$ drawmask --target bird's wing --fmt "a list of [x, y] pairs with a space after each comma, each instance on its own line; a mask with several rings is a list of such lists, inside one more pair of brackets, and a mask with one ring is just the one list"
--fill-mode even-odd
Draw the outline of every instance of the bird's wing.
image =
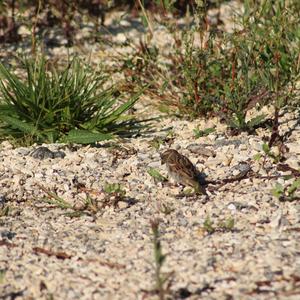
[[181, 156], [178, 160], [177, 164], [176, 162], [172, 163], [172, 168], [176, 169], [178, 172], [179, 173], [183, 173], [188, 177], [192, 179], [196, 179], [197, 177], [198, 172], [196, 168], [189, 159], [184, 156]]

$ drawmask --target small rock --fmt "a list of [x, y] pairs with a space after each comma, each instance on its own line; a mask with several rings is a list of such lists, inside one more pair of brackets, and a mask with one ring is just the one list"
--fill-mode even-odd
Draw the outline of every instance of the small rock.
[[206, 166], [212, 169], [215, 169], [219, 166], [218, 165], [222, 163], [222, 160], [217, 158], [213, 158], [209, 157], [205, 162], [205, 166]]
[[154, 162], [150, 162], [148, 165], [149, 168], [160, 168], [161, 166], [161, 162], [159, 161], [152, 161]]
[[213, 134], [210, 134], [208, 137], [210, 141], [214, 142], [217, 138], [217, 135]]
[[247, 150], [247, 145], [245, 144], [241, 144], [240, 143], [239, 148], [240, 151]]
[[29, 30], [28, 26], [22, 25], [18, 28], [18, 34], [24, 36], [29, 36], [31, 35], [31, 31]]
[[275, 156], [279, 156], [281, 152], [280, 151], [279, 147], [278, 146], [274, 146], [273, 148], [272, 146], [272, 152]]
[[296, 158], [298, 157], [294, 155], [290, 157], [285, 161], [287, 162], [284, 162], [290, 166], [290, 167], [296, 169], [297, 171], [300, 167], [300, 163], [298, 158]]
[[9, 150], [13, 149], [13, 148], [12, 144], [7, 141], [3, 141], [1, 144], [1, 149], [4, 150]]
[[212, 150], [211, 150], [200, 144], [192, 144], [188, 146], [187, 149], [193, 153], [201, 155], [207, 157], [215, 157], [216, 155], [216, 153]]
[[283, 226], [285, 226], [289, 224], [289, 223], [285, 216], [283, 216], [283, 214], [282, 210], [279, 210], [277, 214], [271, 219], [270, 225], [274, 230], [278, 230], [281, 231]]
[[119, 33], [116, 35], [116, 39], [119, 43], [123, 43], [126, 42], [127, 39], [125, 34], [123, 33]]
[[20, 154], [22, 156], [27, 156], [30, 152], [31, 151], [27, 148], [18, 148], [17, 150], [18, 154]]
[[73, 205], [73, 209], [77, 211], [82, 211], [86, 208], [86, 204], [82, 201], [80, 201], [76, 200], [75, 204]]
[[236, 207], [233, 203], [230, 203], [227, 207], [229, 210], [236, 211], [237, 208]]
[[260, 151], [258, 152], [262, 151], [262, 142], [258, 142], [258, 141], [253, 139], [249, 139], [249, 143], [251, 148], [256, 151]]
[[36, 159], [44, 159], [51, 158], [49, 159], [58, 158], [63, 158], [65, 157], [65, 153], [61, 151], [58, 151], [54, 152], [47, 148], [42, 146], [37, 148], [30, 153], [31, 156]]
[[181, 220], [180, 218], [178, 222], [181, 226], [186, 227], [188, 226], [188, 220], [187, 222], [186, 218], [182, 218]]
[[128, 203], [124, 201], [118, 201], [118, 208], [120, 209], [124, 209], [128, 208]]
[[36, 159], [41, 159], [52, 158], [50, 159], [54, 158], [54, 153], [46, 147], [38, 147], [30, 153], [30, 157], [31, 156]]

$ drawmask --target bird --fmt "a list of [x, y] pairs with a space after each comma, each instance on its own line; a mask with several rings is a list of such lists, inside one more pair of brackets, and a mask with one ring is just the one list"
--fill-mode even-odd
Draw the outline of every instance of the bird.
[[196, 193], [201, 194], [206, 194], [204, 187], [200, 184], [199, 173], [197, 169], [189, 159], [185, 156], [181, 154], [176, 150], [172, 149], [168, 149], [161, 154], [161, 162], [166, 165], [168, 173], [173, 180], [178, 183], [186, 186], [190, 186], [194, 188]]

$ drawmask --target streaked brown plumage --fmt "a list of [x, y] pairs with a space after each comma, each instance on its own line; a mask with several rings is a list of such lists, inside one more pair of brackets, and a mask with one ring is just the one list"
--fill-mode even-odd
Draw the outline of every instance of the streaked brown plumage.
[[181, 184], [190, 186], [194, 188], [198, 193], [205, 193], [205, 192], [199, 181], [199, 175], [198, 171], [191, 161], [185, 156], [181, 154], [177, 151], [173, 149], [169, 149], [162, 153], [161, 156], [162, 164], [166, 164], [167, 169], [169, 174], [176, 182]]

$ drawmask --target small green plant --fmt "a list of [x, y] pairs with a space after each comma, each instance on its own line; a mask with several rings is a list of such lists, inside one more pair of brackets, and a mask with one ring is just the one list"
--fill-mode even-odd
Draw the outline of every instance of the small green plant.
[[166, 182], [167, 180], [167, 178], [160, 174], [158, 170], [154, 168], [149, 168], [147, 171], [148, 174], [153, 178], [155, 182]]
[[231, 217], [230, 217], [224, 221], [219, 222], [218, 224], [218, 228], [223, 231], [232, 231], [234, 228], [235, 222], [233, 218]]
[[162, 253], [162, 248], [160, 238], [159, 225], [159, 221], [160, 220], [156, 219], [150, 221], [153, 238], [154, 256], [155, 264], [154, 269], [155, 267], [155, 287], [154, 291], [158, 294], [159, 299], [162, 300], [166, 299], [166, 296], [170, 294], [171, 281], [171, 277], [174, 273], [164, 274], [162, 272], [162, 268], [164, 264], [166, 259], [166, 255]]
[[274, 163], [278, 163], [279, 162], [281, 158], [280, 155], [277, 155], [271, 151], [270, 147], [267, 145], [269, 144], [263, 143], [262, 148], [266, 156], [272, 159]]
[[262, 114], [257, 116], [248, 121], [246, 121], [246, 110], [242, 111], [241, 109], [240, 111], [236, 111], [232, 116], [228, 118], [228, 123], [229, 127], [233, 130], [237, 130], [237, 132], [242, 131], [246, 131], [250, 133], [252, 133], [256, 131], [254, 130], [265, 122], [266, 115]]
[[86, 195], [88, 196], [84, 199], [83, 203], [84, 203], [85, 210], [87, 210], [94, 214], [97, 213], [98, 209], [98, 202], [93, 198], [89, 195]]
[[104, 199], [102, 204], [102, 208], [106, 207], [107, 206], [112, 206], [116, 208], [118, 204], [119, 201], [125, 201], [126, 192], [121, 184], [117, 183], [106, 183], [104, 186], [103, 190], [106, 195]]
[[198, 127], [193, 130], [195, 138], [197, 139], [198, 138], [207, 136], [211, 133], [215, 132], [215, 128], [207, 128], [203, 130], [200, 130]]
[[64, 214], [70, 218], [79, 217], [83, 215], [93, 215], [97, 213], [99, 209], [98, 204], [98, 202], [88, 194], [87, 195], [85, 199], [81, 199], [81, 202], [77, 205], [72, 205], [67, 202], [67, 201], [60, 197], [54, 192], [53, 192], [41, 185], [38, 185], [42, 191], [46, 193], [48, 197], [42, 198], [41, 200], [46, 203], [53, 205], [54, 205], [59, 208], [65, 210], [70, 210]]
[[264, 166], [267, 157], [271, 159], [275, 164], [279, 163], [282, 159], [282, 157], [280, 153], [279, 154], [275, 154], [275, 153], [271, 151], [270, 147], [265, 143], [262, 144], [262, 149], [264, 153], [263, 154], [259, 153], [255, 155], [254, 155], [253, 159], [257, 161], [259, 161], [262, 157], [263, 159], [263, 164]]
[[221, 232], [233, 231], [234, 229], [235, 222], [233, 218], [231, 217], [227, 218], [225, 221], [221, 221], [214, 225], [214, 222], [210, 219], [209, 215], [205, 220], [203, 226], [203, 227], [207, 232], [208, 234], [212, 234], [218, 231]]
[[49, 190], [41, 185], [38, 185], [41, 190], [45, 192], [45, 193], [49, 196], [41, 199], [41, 200], [46, 203], [57, 206], [58, 207], [62, 209], [69, 209], [74, 207], [62, 198], [57, 195], [56, 193]]
[[130, 135], [139, 130], [140, 126], [135, 120], [133, 116], [124, 114], [138, 101], [140, 93], [135, 95], [130, 99], [122, 104], [118, 104], [120, 96], [113, 87], [104, 90], [103, 86], [107, 79], [103, 74], [99, 74], [93, 71], [79, 60], [75, 59], [61, 71], [57, 70], [43, 58], [29, 59], [24, 59], [24, 66], [26, 73], [26, 81], [20, 78], [0, 63], [0, 98], [2, 102], [0, 106], [0, 122], [1, 127], [0, 138], [10, 137], [29, 142], [71, 142], [84, 144], [113, 138], [117, 135]]
[[276, 183], [275, 187], [271, 191], [273, 195], [281, 201], [293, 201], [299, 199], [300, 199], [300, 196], [295, 194], [298, 191], [300, 191], [300, 179], [295, 179], [292, 183], [286, 186], [281, 185], [280, 183]]
[[204, 229], [206, 230], [208, 234], [211, 234], [215, 232], [215, 229], [213, 225], [214, 224], [212, 220], [211, 220], [209, 216], [207, 217], [206, 218], [203, 225]]
[[109, 194], [120, 195], [118, 196], [122, 197], [126, 195], [126, 191], [123, 188], [121, 184], [117, 183], [106, 183], [103, 189], [105, 193]]
[[[266, 0], [260, 1], [248, 0], [243, 2], [242, 14], [236, 15], [234, 31], [228, 32], [221, 32], [207, 22], [207, 1], [197, 1], [193, 7], [195, 12], [193, 25], [186, 30], [180, 30], [175, 26], [169, 25], [168, 27], [174, 36], [175, 44], [175, 51], [168, 53], [164, 64], [156, 56], [147, 55], [147, 59], [137, 59], [130, 70], [129, 79], [135, 78], [136, 82], [148, 83], [150, 87], [146, 92], [157, 99], [166, 112], [179, 111], [178, 117], [194, 117], [216, 115], [226, 122], [232, 133], [239, 133], [243, 131], [254, 133], [257, 128], [268, 124], [265, 114], [260, 113], [248, 120], [249, 111], [255, 109], [259, 111], [265, 104], [273, 104], [277, 110], [295, 99], [300, 72], [299, 55], [299, 1], [295, 0], [287, 1], [276, 1]], [[145, 45], [134, 56], [143, 58], [150, 48]], [[207, 133], [195, 132], [196, 136]], [[220, 7], [221, 2], [217, 1], [216, 6]], [[124, 67], [125, 73], [129, 69]]]
[[155, 149], [155, 150], [159, 150], [160, 146], [163, 145], [164, 142], [163, 138], [159, 137], [157, 137], [153, 138], [150, 142], [149, 140], [149, 145]]

